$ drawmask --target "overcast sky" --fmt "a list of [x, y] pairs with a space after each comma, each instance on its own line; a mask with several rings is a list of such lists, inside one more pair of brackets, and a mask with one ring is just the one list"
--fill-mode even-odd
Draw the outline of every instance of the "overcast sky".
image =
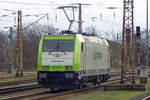
[[[95, 26], [98, 30], [100, 32], [112, 32], [117, 33], [122, 31], [122, 25], [123, 5], [123, 0], [0, 0], [0, 28], [3, 29], [3, 27], [10, 27], [16, 24], [16, 19], [17, 15], [12, 13], [17, 11], [18, 10], [22, 10], [23, 18], [23, 24], [28, 25], [28, 24], [33, 22], [44, 15], [44, 14], [49, 13], [49, 21], [48, 23], [47, 18], [43, 18], [39, 23], [44, 24], [52, 24], [62, 29], [67, 29], [69, 24], [69, 23], [64, 14], [62, 10], [55, 9], [59, 6], [71, 4], [74, 3], [84, 3], [93, 4], [88, 6], [83, 6], [83, 21], [84, 21], [83, 25], [83, 29], [84, 29], [88, 26]], [[147, 27], [146, 26], [146, 0], [134, 0], [134, 7], [135, 5], [134, 14], [134, 18], [135, 26], [140, 26], [143, 28]], [[72, 30], [77, 31], [77, 22], [73, 26]], [[78, 20], [78, 13], [77, 9], [75, 13], [76, 17], [76, 21]], [[107, 9], [107, 7], [117, 7], [117, 9]], [[67, 10], [70, 16], [71, 11], [72, 10]], [[39, 16], [32, 16], [30, 15], [35, 15], [36, 14]], [[95, 18], [92, 22], [91, 18]], [[150, 5], [150, 0], [149, 2], [149, 7]], [[31, 16], [26, 16], [29, 15]], [[150, 22], [149, 25], [150, 27]], [[149, 11], [150, 12], [150, 8]], [[149, 14], [150, 17], [150, 13]]]

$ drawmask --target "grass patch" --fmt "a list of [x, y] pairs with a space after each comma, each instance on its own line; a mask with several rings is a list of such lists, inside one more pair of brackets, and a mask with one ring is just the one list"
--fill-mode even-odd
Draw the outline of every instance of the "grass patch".
[[144, 92], [140, 91], [102, 91], [104, 92], [100, 91], [96, 91], [95, 93], [86, 94], [80, 95], [77, 97], [75, 97], [67, 99], [65, 100], [129, 100], [134, 96], [139, 95], [137, 94], [141, 94]]
[[[132, 100], [130, 99], [137, 95], [144, 94], [150, 92], [150, 77], [148, 80], [147, 86], [147, 90], [145, 91], [96, 91], [93, 93], [92, 91], [92, 93], [77, 95], [79, 96], [75, 96], [65, 99], [66, 100]], [[139, 80], [137, 80], [137, 85], [139, 82]]]

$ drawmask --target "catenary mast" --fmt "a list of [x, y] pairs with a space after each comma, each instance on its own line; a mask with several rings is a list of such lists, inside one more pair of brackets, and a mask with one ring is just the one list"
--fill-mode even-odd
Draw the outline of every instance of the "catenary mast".
[[132, 83], [135, 83], [134, 76], [134, 52], [133, 43], [134, 39], [133, 41], [134, 29], [134, 7], [133, 2], [134, 4], [133, 0], [124, 0], [123, 3], [123, 21], [122, 36], [122, 58], [121, 73], [121, 83], [124, 83], [123, 78], [124, 80], [125, 70], [125, 69], [129, 69], [126, 67], [130, 66], [128, 67], [132, 69]]

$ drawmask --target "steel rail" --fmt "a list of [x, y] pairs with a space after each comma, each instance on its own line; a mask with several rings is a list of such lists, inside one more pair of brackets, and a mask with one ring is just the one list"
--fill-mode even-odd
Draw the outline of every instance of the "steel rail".
[[[0, 76], [0, 79], [5, 79], [14, 78], [14, 76], [12, 75], [10, 76]], [[25, 73], [25, 76], [35, 76], [37, 75], [28, 74], [26, 75]]]
[[8, 88], [1, 88], [0, 90], [0, 94], [9, 93], [19, 91], [27, 90], [36, 88], [40, 88], [41, 86], [37, 84], [30, 84], [32, 85], [27, 85], [14, 87]]
[[150, 100], [150, 96], [147, 96], [142, 99], [143, 100]]
[[1, 82], [0, 85], [1, 86], [14, 85], [22, 84], [26, 83], [30, 83], [35, 82], [38, 80], [36, 78], [33, 78], [29, 79], [21, 80], [15, 81], [5, 82]]

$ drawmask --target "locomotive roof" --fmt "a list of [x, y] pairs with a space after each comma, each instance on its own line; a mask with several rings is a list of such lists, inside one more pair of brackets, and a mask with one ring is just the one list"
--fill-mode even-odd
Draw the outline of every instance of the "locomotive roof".
[[98, 43], [102, 45], [107, 45], [108, 47], [108, 42], [104, 39], [96, 38], [98, 37], [88, 36], [83, 36], [85, 35], [78, 34], [77, 37], [79, 38], [80, 42], [94, 43]]
[[[77, 37], [80, 41], [81, 42], [94, 43], [98, 43], [102, 45], [107, 45], [108, 47], [108, 43], [105, 39], [101, 39], [97, 37], [93, 36], [88, 36], [80, 34], [76, 34], [72, 35], [68, 34], [70, 35], [66, 34], [62, 34], [64, 35], [50, 35], [53, 36], [77, 36]], [[46, 34], [46, 36], [47, 36], [47, 35]]]

